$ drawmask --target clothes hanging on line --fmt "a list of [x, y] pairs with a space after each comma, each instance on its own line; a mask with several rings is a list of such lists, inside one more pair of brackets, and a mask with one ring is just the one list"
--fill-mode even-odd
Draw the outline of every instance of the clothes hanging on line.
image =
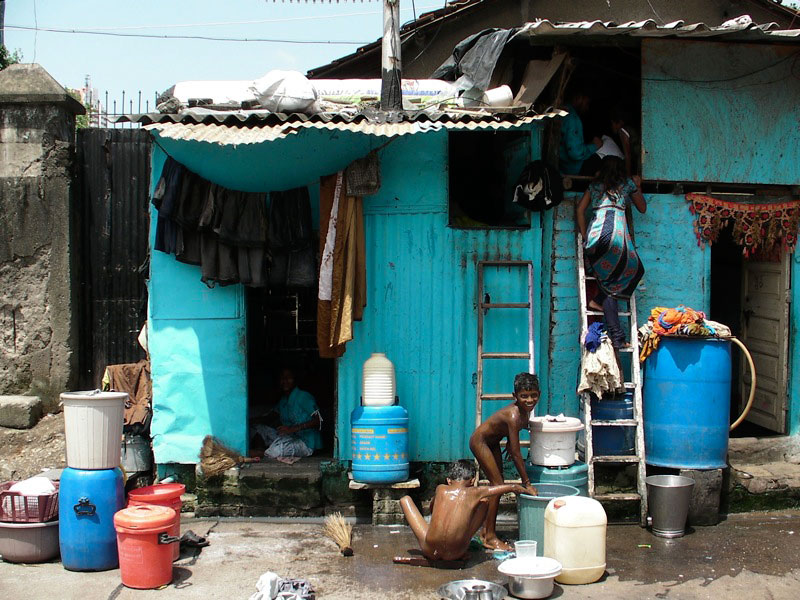
[[212, 183], [187, 169], [169, 156], [165, 163], [152, 200], [154, 206], [158, 212], [155, 249], [175, 256], [179, 262], [201, 266], [201, 280], [210, 287], [240, 283], [253, 287], [266, 287], [269, 256], [267, 237], [266, 194], [230, 190]]
[[292, 287], [314, 287], [316, 276], [316, 256], [314, 252], [310, 202], [307, 188], [303, 187], [285, 191], [271, 192], [270, 197], [269, 224], [268, 238], [272, 257], [272, 264], [270, 272], [270, 285]]
[[[366, 253], [362, 197], [349, 195], [343, 175], [339, 173], [321, 178], [320, 187], [320, 242], [323, 259], [320, 271], [320, 286], [317, 321], [317, 335], [318, 347], [321, 357], [338, 357], [344, 354], [346, 342], [353, 339], [353, 321], [361, 320], [366, 302]], [[328, 233], [332, 223], [336, 225], [335, 237], [332, 241], [332, 256]], [[330, 299], [323, 299], [329, 287]], [[336, 203], [337, 213], [332, 210]]]

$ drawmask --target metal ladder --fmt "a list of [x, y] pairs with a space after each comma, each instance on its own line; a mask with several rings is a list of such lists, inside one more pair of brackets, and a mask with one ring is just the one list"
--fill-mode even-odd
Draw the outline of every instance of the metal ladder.
[[[476, 409], [476, 428], [482, 423], [483, 411], [483, 402], [491, 400], [513, 400], [512, 394], [487, 394], [483, 392], [483, 360], [522, 359], [528, 360], [530, 374], [535, 372], [534, 349], [534, 315], [533, 308], [534, 304], [533, 265], [532, 261], [513, 260], [488, 260], [477, 262], [478, 287], [477, 362]], [[489, 309], [528, 309], [528, 352], [524, 353], [509, 352], [489, 353], [483, 351], [484, 327], [484, 315]], [[506, 267], [527, 268], [528, 302], [516, 303], [493, 303], [484, 291], [484, 267]], [[520, 440], [520, 446], [529, 447], [529, 440]]]
[[[624, 381], [624, 388], [634, 392], [633, 419], [601, 420], [592, 419], [591, 410], [591, 395], [588, 391], [581, 394], [584, 412], [585, 446], [585, 458], [588, 469], [588, 489], [590, 497], [600, 500], [640, 500], [640, 526], [646, 526], [648, 503], [645, 481], [646, 472], [643, 417], [642, 389], [639, 356], [638, 330], [635, 294], [630, 297], [627, 310], [619, 312], [620, 317], [629, 319], [630, 327], [630, 346], [619, 350], [620, 356], [629, 355], [630, 361], [631, 381]], [[635, 463], [637, 467], [637, 493], [627, 493], [597, 494], [595, 488], [595, 467], [596, 463]], [[628, 427], [635, 426], [635, 454], [629, 456], [595, 455], [593, 451], [592, 431], [593, 427]], [[583, 242], [581, 234], [577, 232], [577, 256], [581, 325], [581, 340], [588, 331], [588, 316], [603, 316], [603, 312], [589, 309], [586, 294], [586, 282], [597, 278], [586, 275], [583, 251]]]

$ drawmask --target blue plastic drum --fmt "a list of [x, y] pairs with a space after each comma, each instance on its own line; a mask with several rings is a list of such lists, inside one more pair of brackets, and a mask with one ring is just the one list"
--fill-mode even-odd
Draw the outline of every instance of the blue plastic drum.
[[408, 434], [408, 412], [402, 406], [385, 406], [371, 407], [359, 406], [351, 413], [351, 442], [353, 479], [357, 482], [375, 484], [390, 484], [407, 481], [409, 473]]
[[84, 470], [65, 468], [60, 479], [59, 500], [59, 538], [62, 564], [66, 569], [74, 571], [100, 571], [116, 568], [118, 564], [117, 540], [113, 522], [113, 515], [124, 507], [123, 477], [120, 469]]
[[729, 340], [677, 338], [664, 337], [660, 341], [658, 349], [645, 360], [644, 397], [644, 418], [646, 461], [650, 465], [684, 469], [714, 469], [726, 467], [730, 420], [731, 380], [731, 345]]

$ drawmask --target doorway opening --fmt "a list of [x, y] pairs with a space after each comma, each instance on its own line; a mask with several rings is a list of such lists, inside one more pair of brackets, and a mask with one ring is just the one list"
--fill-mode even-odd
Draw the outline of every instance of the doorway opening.
[[320, 358], [316, 339], [317, 291], [316, 286], [312, 288], [256, 289], [246, 288], [247, 319], [248, 424], [251, 455], [263, 455], [266, 448], [263, 438], [257, 434], [255, 426], [261, 424], [276, 428], [281, 424], [275, 409], [283, 394], [280, 385], [281, 372], [288, 367], [293, 373], [297, 388], [311, 394], [316, 402], [321, 418], [322, 449], [314, 451], [314, 457], [332, 456], [335, 421], [335, 359]]
[[[731, 224], [720, 232], [719, 239], [711, 247], [711, 287], [710, 318], [730, 326], [733, 335], [739, 338], [751, 353], [756, 368], [757, 382], [753, 407], [744, 422], [731, 433], [731, 437], [765, 437], [785, 434], [787, 401], [788, 369], [788, 354], [787, 333], [789, 325], [788, 302], [789, 286], [787, 257], [779, 245], [769, 252], [763, 252], [744, 258], [741, 246], [734, 241], [732, 229]], [[733, 420], [741, 413], [750, 392], [750, 378], [746, 359], [734, 345], [731, 355], [731, 414]]]

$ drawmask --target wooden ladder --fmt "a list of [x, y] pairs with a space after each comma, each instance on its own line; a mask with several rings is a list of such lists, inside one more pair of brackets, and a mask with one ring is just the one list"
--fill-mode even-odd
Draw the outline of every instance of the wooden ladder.
[[[513, 400], [513, 394], [493, 393], [483, 393], [483, 364], [485, 360], [521, 359], [528, 360], [529, 372], [535, 374], [534, 335], [534, 294], [533, 265], [532, 261], [512, 260], [478, 261], [477, 266], [478, 285], [477, 360], [476, 403], [476, 429], [483, 421], [483, 402], [494, 400]], [[490, 309], [526, 309], [528, 313], [527, 317], [528, 327], [528, 352], [502, 352], [492, 353], [484, 352], [484, 316]], [[528, 302], [514, 303], [495, 303], [485, 294], [484, 285], [484, 267], [496, 267], [527, 268], [527, 274]], [[529, 440], [520, 440], [521, 447], [529, 447]], [[519, 483], [519, 480], [510, 480], [506, 483]]]
[[[585, 458], [588, 469], [588, 487], [589, 495], [597, 500], [624, 501], [640, 500], [640, 526], [645, 527], [647, 522], [648, 504], [645, 480], [646, 473], [641, 372], [639, 358], [638, 330], [635, 293], [628, 301], [628, 309], [619, 311], [620, 318], [628, 318], [630, 325], [630, 346], [618, 350], [620, 357], [627, 355], [630, 359], [631, 380], [623, 382], [625, 390], [632, 390], [634, 395], [633, 412], [633, 419], [597, 420], [592, 418], [591, 407], [592, 394], [586, 391], [581, 394], [584, 412], [585, 444]], [[596, 463], [617, 464], [633, 463], [637, 465], [637, 493], [621, 493], [597, 494], [595, 486], [595, 467]], [[635, 427], [635, 454], [630, 456], [594, 455], [592, 435], [593, 427]], [[588, 330], [588, 317], [593, 316], [603, 316], [603, 311], [589, 310], [586, 292], [586, 282], [597, 278], [586, 275], [584, 260], [582, 235], [577, 233], [577, 256], [581, 325], [581, 340]]]

